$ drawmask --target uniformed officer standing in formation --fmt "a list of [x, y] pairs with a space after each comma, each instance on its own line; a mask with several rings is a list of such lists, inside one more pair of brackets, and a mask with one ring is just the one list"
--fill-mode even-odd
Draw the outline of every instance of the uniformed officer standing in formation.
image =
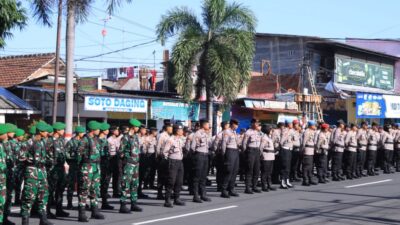
[[286, 126], [281, 128], [279, 143], [279, 156], [280, 168], [281, 188], [284, 188], [282, 189], [292, 188], [293, 186], [290, 182], [289, 176], [290, 174], [291, 168], [290, 170], [292, 159], [292, 152], [294, 144], [296, 133], [294, 129], [293, 128], [293, 123], [288, 120], [285, 122]]
[[316, 162], [318, 181], [320, 183], [326, 183], [330, 181], [327, 178], [327, 171], [328, 163], [327, 165], [328, 154], [330, 142], [330, 137], [331, 135], [329, 131], [329, 125], [327, 124], [322, 124], [321, 126], [321, 130], [316, 137], [315, 144], [316, 142], [315, 150]]
[[272, 139], [272, 128], [266, 125], [263, 125], [262, 128], [263, 135], [261, 140], [260, 149], [262, 153], [261, 174], [261, 181], [262, 191], [266, 192], [271, 191], [276, 191], [276, 188], [272, 186], [272, 177], [271, 177], [273, 169], [273, 164], [275, 159], [275, 155], [278, 153], [275, 150], [274, 143]]
[[110, 183], [111, 177], [110, 154], [109, 150], [109, 146], [110, 146], [107, 138], [109, 133], [110, 126], [107, 122], [102, 122], [100, 128], [100, 133], [98, 138], [100, 150], [101, 159], [100, 162], [101, 167], [100, 168], [101, 179], [100, 180], [100, 192], [102, 200], [102, 205], [101, 209], [104, 210], [111, 210], [115, 208], [109, 204], [108, 201], [109, 194], [108, 193], [108, 188]]
[[247, 163], [246, 175], [245, 186], [246, 186], [245, 191], [246, 194], [260, 193], [261, 191], [257, 186], [258, 179], [260, 172], [260, 145], [262, 136], [260, 122], [256, 119], [252, 119], [251, 124], [251, 128], [247, 130], [245, 134], [243, 139], [243, 143], [242, 147], [246, 155]]
[[216, 175], [217, 191], [222, 191], [223, 179], [224, 174], [223, 173], [224, 162], [222, 149], [222, 143], [223, 135], [224, 131], [228, 129], [229, 127], [229, 123], [225, 121], [221, 122], [221, 129], [222, 129], [215, 137], [213, 143], [213, 149], [215, 156], [213, 162], [213, 163], [217, 170]]
[[6, 151], [4, 146], [4, 142], [7, 141], [7, 135], [8, 129], [6, 125], [4, 124], [0, 124], [0, 142], [1, 140], [0, 147], [0, 224], [7, 224], [8, 219], [4, 219], [9, 215], [5, 214], [4, 208], [6, 199], [6, 190], [7, 170], [7, 156]]
[[167, 161], [163, 156], [164, 148], [167, 141], [172, 133], [172, 125], [169, 121], [164, 123], [163, 131], [159, 136], [157, 142], [156, 155], [158, 164], [157, 171], [158, 180], [157, 181], [157, 199], [160, 200], [164, 200], [163, 191], [164, 188], [166, 183], [166, 179], [167, 175], [166, 176], [167, 166], [168, 166]]
[[180, 199], [180, 192], [182, 187], [184, 170], [182, 161], [183, 157], [183, 148], [185, 143], [182, 138], [183, 134], [183, 126], [179, 125], [173, 125], [173, 134], [166, 142], [164, 147], [163, 156], [168, 162], [167, 180], [166, 189], [165, 202], [164, 206], [167, 207], [172, 208], [173, 206], [171, 202], [171, 197], [173, 192], [174, 205], [183, 206], [186, 204]]
[[303, 132], [302, 142], [301, 147], [302, 145], [303, 159], [302, 163], [303, 175], [303, 185], [306, 186], [314, 185], [318, 184], [313, 180], [313, 161], [315, 150], [315, 144], [316, 138], [315, 140], [316, 132], [316, 124], [313, 120], [308, 122], [308, 127], [304, 133]]
[[151, 128], [150, 129], [150, 133], [147, 137], [145, 148], [145, 154], [146, 160], [148, 164], [147, 170], [145, 174], [144, 181], [144, 189], [154, 189], [155, 187], [155, 177], [157, 165], [156, 162], [156, 157], [157, 137], [157, 129], [153, 127]]
[[[138, 134], [139, 129], [141, 125], [140, 121], [136, 119], [132, 118], [129, 122], [131, 125], [131, 129], [122, 139], [120, 156], [122, 161], [123, 167], [123, 173], [121, 181], [121, 200], [120, 213], [129, 213], [132, 211], [137, 211], [139, 212], [143, 210], [137, 205], [138, 192], [139, 178], [139, 156], [140, 150]], [[131, 206], [129, 210], [126, 205], [129, 200], [130, 199]]]
[[209, 123], [207, 120], [200, 120], [200, 129], [194, 134], [191, 146], [191, 150], [193, 153], [193, 166], [194, 170], [193, 185], [193, 189], [194, 195], [193, 202], [200, 203], [204, 201], [208, 202], [212, 200], [207, 196], [206, 187], [206, 182], [208, 173], [209, 161], [208, 154], [209, 156], [209, 149], [211, 146], [211, 137]]

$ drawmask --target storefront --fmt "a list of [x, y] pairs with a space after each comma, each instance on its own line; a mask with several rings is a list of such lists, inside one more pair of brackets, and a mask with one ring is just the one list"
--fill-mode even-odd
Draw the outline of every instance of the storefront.
[[400, 122], [400, 96], [393, 95], [389, 95], [366, 93], [362, 93], [360, 92], [356, 94], [356, 112], [355, 114], [357, 119], [359, 119], [377, 122], [382, 125], [387, 122]]

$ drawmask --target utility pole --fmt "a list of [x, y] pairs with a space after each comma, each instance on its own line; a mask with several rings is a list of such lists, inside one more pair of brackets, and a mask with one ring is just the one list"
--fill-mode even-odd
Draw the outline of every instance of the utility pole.
[[60, 54], [61, 36], [62, 16], [62, 8], [63, 2], [62, 0], [58, 0], [58, 7], [57, 28], [56, 47], [55, 66], [55, 70], [53, 98], [52, 120], [53, 123], [55, 123], [57, 119], [58, 98], [58, 79], [60, 70], [59, 68]]
[[75, 13], [76, 7], [74, 1], [68, 0], [67, 7], [67, 16], [66, 39], [66, 82], [65, 115], [65, 119], [66, 129], [65, 136], [68, 141], [72, 136], [73, 114], [73, 107], [74, 97], [73, 99], [74, 91], [73, 83], [74, 77], [74, 59], [75, 37]]

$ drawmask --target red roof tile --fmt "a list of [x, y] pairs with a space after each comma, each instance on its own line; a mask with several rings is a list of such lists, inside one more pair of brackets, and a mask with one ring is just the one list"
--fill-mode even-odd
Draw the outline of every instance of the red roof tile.
[[21, 55], [16, 56], [12, 56], [0, 57], [0, 86], [5, 87], [9, 87], [17, 85], [24, 81], [36, 71], [41, 68], [56, 56], [54, 53], [47, 53], [45, 54]]

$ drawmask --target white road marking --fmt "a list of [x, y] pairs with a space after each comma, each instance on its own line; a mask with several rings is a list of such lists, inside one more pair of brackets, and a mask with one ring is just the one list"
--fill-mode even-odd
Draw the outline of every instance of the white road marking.
[[202, 211], [190, 213], [180, 215], [169, 217], [168, 217], [157, 219], [145, 221], [142, 222], [132, 223], [132, 225], [139, 225], [153, 223], [162, 221], [171, 220], [179, 218], [191, 216], [195, 215], [208, 213], [218, 211], [234, 208], [238, 207], [237, 205], [233, 205], [231, 206], [230, 206], [219, 208]]
[[[11, 212], [19, 212], [20, 210], [20, 208], [15, 208], [17, 209], [12, 209]], [[75, 202], [71, 202], [74, 204], [78, 203], [78, 201], [73, 201]], [[69, 203], [63, 203], [63, 205], [67, 205]]]
[[364, 186], [368, 185], [381, 183], [388, 182], [392, 181], [392, 179], [387, 179], [385, 180], [384, 180], [372, 182], [360, 184], [348, 186], [345, 186], [345, 188], [352, 188], [357, 187]]

